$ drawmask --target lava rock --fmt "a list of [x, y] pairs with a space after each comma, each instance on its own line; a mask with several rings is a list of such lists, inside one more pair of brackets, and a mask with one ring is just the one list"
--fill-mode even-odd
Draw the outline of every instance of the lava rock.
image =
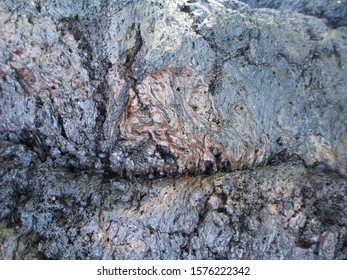
[[[0, 3], [1, 10], [0, 25], [4, 33], [0, 40], [0, 81], [1, 95], [0, 130], [5, 136], [16, 135], [18, 139], [25, 132], [30, 132], [29, 146], [36, 142], [34, 148], [42, 161], [58, 167], [70, 167], [87, 170], [104, 168], [117, 174], [125, 173], [146, 176], [156, 170], [162, 170], [168, 174], [198, 174], [206, 171], [205, 161], [218, 167], [220, 161], [228, 162], [236, 169], [248, 169], [267, 164], [273, 155], [286, 148], [290, 154], [298, 154], [310, 167], [324, 161], [330, 170], [336, 170], [342, 174], [347, 174], [346, 105], [345, 85], [347, 53], [345, 32], [342, 27], [331, 31], [320, 19], [289, 12], [251, 8], [240, 1], [103, 1], [87, 0], [79, 1], [63, 0], [59, 2], [49, 0], [27, 5], [22, 1], [7, 0]], [[327, 12], [346, 19], [333, 11], [345, 11], [345, 0], [324, 6]], [[109, 164], [99, 167], [98, 149], [110, 152]], [[325, 1], [307, 1], [305, 12], [312, 3], [325, 3]], [[288, 5], [289, 1], [282, 1], [275, 7]], [[258, 1], [260, 5], [270, 5], [270, 1]], [[221, 155], [211, 146], [223, 152]]]
[[[143, 1], [49, 0], [32, 2], [7, 0], [0, 2], [0, 237], [1, 259], [347, 259], [346, 247], [347, 105], [346, 87], [347, 67], [346, 1], [248, 1], [252, 6], [233, 0], [176, 1], [166, 0]], [[257, 9], [257, 4], [278, 9]], [[308, 16], [292, 12], [297, 11], [324, 18]]]
[[301, 0], [242, 0], [240, 1], [247, 3], [253, 8], [265, 8], [278, 9], [288, 11], [297, 12], [321, 18], [327, 21], [328, 26], [333, 27], [331, 28], [346, 27], [347, 25], [347, 0], [328, 1], [330, 0], [311, 0], [309, 1]]

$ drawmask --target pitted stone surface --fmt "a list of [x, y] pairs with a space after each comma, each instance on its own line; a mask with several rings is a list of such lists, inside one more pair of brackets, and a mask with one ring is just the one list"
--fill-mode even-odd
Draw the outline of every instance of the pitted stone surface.
[[[344, 17], [346, 4], [344, 0], [323, 7], [324, 0], [305, 1], [305, 10], [298, 0], [289, 8], [289, 1], [248, 1], [250, 5], [234, 0], [179, 1], [161, 0], [136, 1], [52, 0], [17, 1], [5, 0], [0, 3], [0, 236], [0, 257], [7, 259], [39, 258], [58, 259], [88, 258], [93, 259], [218, 259], [223, 258], [244, 259], [290, 258], [319, 259], [346, 258], [346, 240], [347, 108], [346, 80], [347, 40]], [[305, 15], [321, 15], [325, 20]], [[257, 5], [275, 9], [258, 9]]]
[[[175, 175], [210, 173], [217, 171], [244, 169], [265, 165], [279, 153], [285, 150], [288, 155], [298, 154], [310, 166], [322, 163], [346, 176], [346, 35], [342, 29], [330, 30], [320, 19], [272, 10], [258, 10], [236, 1], [108, 1], [100, 2], [90, 0], [78, 2], [34, 1], [30, 6], [5, 0], [2, 4], [1, 21], [2, 32], [1, 57], [1, 132], [8, 138], [10, 133], [15, 133], [17, 140], [39, 150], [43, 160], [50, 158], [53, 166], [109, 172], [127, 178], [146, 175], [157, 178], [161, 174]], [[216, 148], [220, 153], [217, 158], [210, 152]], [[97, 157], [101, 153], [106, 153], [108, 157]]]

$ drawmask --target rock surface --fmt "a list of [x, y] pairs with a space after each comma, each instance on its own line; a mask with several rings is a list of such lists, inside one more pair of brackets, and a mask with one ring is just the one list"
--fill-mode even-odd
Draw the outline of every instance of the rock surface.
[[347, 25], [347, 1], [345, 0], [283, 0], [240, 0], [243, 2], [247, 3], [253, 8], [268, 8], [284, 10], [288, 11], [292, 11], [314, 16], [320, 18], [324, 19], [330, 27], [335, 28], [343, 26], [346, 27]]
[[[347, 158], [347, 96], [346, 91], [347, 35], [343, 16], [347, 6], [345, 0], [333, 5], [340, 13], [334, 13], [339, 20], [330, 17], [332, 6], [326, 6], [327, 26], [324, 20], [288, 11], [253, 9], [245, 3], [231, 0], [179, 1], [161, 0], [154, 1], [36, 0], [31, 2], [7, 0], [0, 2], [0, 151], [1, 163], [0, 202], [0, 241], [3, 258], [226, 258], [346, 258], [345, 225]], [[269, 7], [276, 1], [256, 1]], [[301, 11], [287, 8], [284, 0], [279, 9]]]
[[[31, 160], [39, 161], [38, 157], [23, 146], [19, 149], [10, 145], [1, 154], [11, 154], [12, 149], [23, 150], [6, 162], [1, 159], [2, 183], [0, 196], [2, 219], [0, 223], [0, 256], [4, 259], [347, 259], [347, 216], [345, 211], [347, 203], [347, 181], [335, 173], [307, 169], [301, 161], [291, 161], [285, 164], [264, 167], [248, 171], [237, 171], [227, 174], [218, 173], [211, 176], [183, 177], [179, 179], [137, 180], [131, 182], [126, 180], [106, 179], [101, 175], [84, 172], [77, 174], [61, 169], [50, 170], [43, 166], [27, 168], [26, 163]], [[10, 163], [14, 168], [6, 171]]]
[[31, 6], [18, 2], [6, 1], [1, 4], [1, 84], [1, 131], [14, 141], [25, 143], [38, 151], [43, 161], [49, 158], [54, 166], [111, 172], [122, 177], [196, 174], [252, 168], [266, 164], [279, 153], [298, 154], [311, 166], [321, 163], [342, 174], [347, 175], [346, 106], [347, 49], [345, 30], [330, 30], [320, 19], [270, 10], [254, 10], [237, 1], [101, 1], [81, 1], [34, 1]]

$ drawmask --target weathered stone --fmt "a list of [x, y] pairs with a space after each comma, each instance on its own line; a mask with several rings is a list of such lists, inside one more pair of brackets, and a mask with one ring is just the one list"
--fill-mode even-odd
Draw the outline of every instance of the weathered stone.
[[[344, 77], [346, 77], [346, 37], [342, 30], [329, 30], [322, 21], [309, 17], [266, 10], [253, 10], [237, 1], [129, 1], [122, 4], [113, 1], [97, 2], [89, 0], [78, 3], [64, 1], [58, 5], [53, 1], [34, 1], [31, 6], [6, 1], [2, 3], [1, 24], [2, 31], [1, 58], [2, 91], [1, 130], [4, 134], [14, 131], [19, 135], [26, 134], [21, 141], [35, 147], [42, 159], [50, 156], [56, 166], [84, 169], [95, 169], [128, 177], [164, 172], [170, 174], [209, 173], [225, 169], [245, 169], [264, 165], [284, 149], [288, 155], [299, 154], [310, 167], [322, 162], [328, 167], [346, 175], [346, 91]], [[109, 161], [99, 162], [98, 150], [110, 154]]]
[[347, 221], [345, 209], [347, 201], [347, 181], [335, 173], [328, 174], [305, 168], [301, 161], [260, 168], [256, 171], [238, 171], [227, 174], [218, 173], [212, 176], [184, 177], [179, 179], [139, 180], [132, 181], [107, 179], [102, 175], [83, 172], [78, 174], [61, 169], [50, 170], [44, 167], [27, 170], [25, 166], [18, 165], [17, 158], [9, 159], [5, 164], [2, 157], [1, 166], [11, 163], [16, 166], [17, 173], [25, 172], [26, 177], [19, 180], [9, 174], [3, 177], [0, 195], [2, 219], [0, 226], [1, 258], [6, 259], [226, 259], [342, 259], [347, 257], [345, 242]]
[[302, 13], [320, 18], [326, 21], [328, 25], [334, 28], [340, 27], [342, 26], [347, 27], [347, 0], [338, 0], [334, 1], [326, 0], [309, 0], [311, 1], [303, 0], [240, 0], [250, 5], [250, 6], [254, 8], [268, 8], [277, 9], [296, 12]]
[[299, 2], [289, 7], [289, 2], [249, 1], [251, 6], [260, 5], [289, 11], [250, 8], [247, 4], [232, 0], [180, 1], [139, 1], [49, 0], [21, 1], [5, 0], [0, 2], [0, 206], [0, 239], [2, 258], [29, 258], [151, 259], [286, 258], [321, 259], [346, 258], [346, 239], [347, 109], [346, 81], [347, 41], [345, 26], [346, 4], [344, 0], [328, 5], [320, 16], [327, 18], [328, 25], [321, 19], [289, 12], [293, 10], [315, 15], [325, 1]]

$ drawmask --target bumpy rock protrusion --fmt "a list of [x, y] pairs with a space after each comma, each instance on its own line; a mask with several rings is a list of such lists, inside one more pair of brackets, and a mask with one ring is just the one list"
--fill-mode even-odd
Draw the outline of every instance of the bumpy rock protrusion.
[[[209, 173], [222, 169], [223, 163], [233, 170], [265, 165], [284, 150], [289, 155], [297, 154], [312, 166], [321, 162], [331, 169], [347, 175], [346, 154], [346, 96], [345, 92], [346, 62], [346, 37], [343, 30], [331, 30], [320, 20], [296, 14], [286, 14], [271, 10], [253, 10], [238, 1], [130, 1], [122, 4], [113, 1], [97, 2], [88, 0], [78, 3], [63, 0], [58, 6], [56, 1], [35, 1], [30, 5], [9, 1], [1, 2], [1, 73], [2, 107], [0, 116], [2, 133], [6, 136], [15, 131], [21, 142], [44, 150], [42, 160], [49, 158], [54, 166], [110, 172], [123, 177], [164, 174], [175, 175]], [[222, 153], [217, 158], [210, 152], [214, 146]], [[97, 156], [99, 151], [109, 153], [106, 161]], [[27, 137], [21, 137], [24, 130]]]

